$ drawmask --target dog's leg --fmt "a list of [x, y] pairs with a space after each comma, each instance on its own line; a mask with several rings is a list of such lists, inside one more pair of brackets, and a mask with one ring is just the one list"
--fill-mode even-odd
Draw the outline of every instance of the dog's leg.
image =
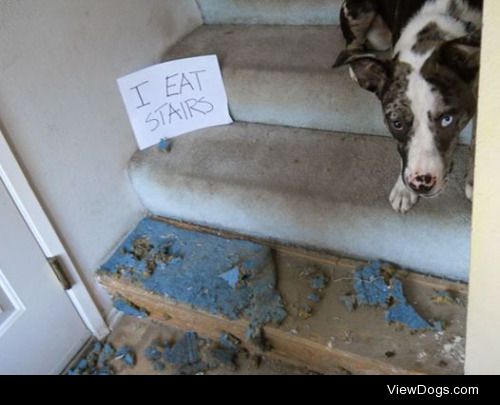
[[346, 47], [349, 50], [357, 51], [358, 50], [364, 50], [367, 44], [367, 38], [371, 27], [377, 15], [373, 1], [369, 0], [345, 0], [342, 6], [341, 15], [341, 25], [347, 42]]
[[[353, 54], [365, 52], [370, 43], [378, 38], [375, 36], [370, 36], [371, 29], [378, 16], [373, 3], [371, 0], [345, 0], [342, 5], [341, 10], [341, 26], [346, 42], [346, 49], [339, 54], [333, 67], [342, 66]], [[359, 82], [352, 68], [349, 66], [349, 72], [351, 79], [355, 82]]]
[[404, 214], [408, 212], [417, 202], [419, 198], [417, 194], [407, 188], [402, 179], [401, 175], [399, 175], [395, 185], [391, 192], [389, 200], [392, 207], [396, 212]]
[[339, 54], [333, 67], [343, 66], [353, 54], [365, 52], [369, 43], [369, 32], [377, 16], [377, 13], [374, 5], [373, 0], [345, 0], [342, 5], [340, 14], [341, 26], [346, 43], [346, 48]]
[[392, 46], [392, 33], [388, 27], [385, 23], [380, 15], [377, 15], [374, 20], [367, 34], [367, 46], [371, 49], [378, 51], [388, 51]]

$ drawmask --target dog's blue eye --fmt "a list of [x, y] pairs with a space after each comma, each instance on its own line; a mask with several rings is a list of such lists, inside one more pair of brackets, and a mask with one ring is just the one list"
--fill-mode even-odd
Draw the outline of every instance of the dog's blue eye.
[[441, 122], [441, 126], [444, 128], [448, 127], [452, 124], [454, 120], [453, 116], [449, 115], [446, 115], [442, 117]]

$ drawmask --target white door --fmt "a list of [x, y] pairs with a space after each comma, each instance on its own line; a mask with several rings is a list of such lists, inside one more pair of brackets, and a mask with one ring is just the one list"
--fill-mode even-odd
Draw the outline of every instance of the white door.
[[0, 180], [0, 374], [55, 374], [60, 373], [89, 337], [90, 333], [86, 328], [47, 262], [35, 239], [17, 209], [3, 183]]

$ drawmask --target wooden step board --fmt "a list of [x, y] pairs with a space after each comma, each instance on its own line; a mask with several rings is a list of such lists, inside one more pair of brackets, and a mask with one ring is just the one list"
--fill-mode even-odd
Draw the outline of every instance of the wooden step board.
[[[265, 334], [274, 349], [265, 355], [300, 365], [322, 373], [337, 373], [341, 370], [356, 374], [463, 374], [467, 285], [398, 270], [397, 277], [402, 280], [407, 299], [425, 319], [442, 321], [445, 326], [442, 332], [431, 331], [415, 332], [401, 325], [390, 325], [385, 322], [383, 308], [359, 306], [352, 313], [341, 301], [341, 297], [353, 292], [353, 272], [359, 266], [367, 263], [337, 257], [329, 254], [257, 240], [260, 243], [268, 245], [274, 249], [278, 275], [278, 288], [285, 302], [289, 316], [281, 326], [265, 326]], [[230, 320], [174, 302], [165, 297], [148, 292], [133, 284], [101, 274], [98, 279], [111, 295], [122, 297], [149, 313], [150, 319], [181, 329], [195, 331], [202, 336], [217, 339], [222, 331], [230, 333], [244, 341], [248, 320]], [[330, 283], [323, 293], [321, 303], [312, 303], [307, 299], [312, 290], [304, 274], [311, 270], [318, 271], [328, 276]], [[174, 221], [167, 221], [181, 228], [212, 233], [227, 238], [252, 239], [241, 236]], [[310, 317], [305, 316], [303, 308], [306, 304], [314, 310]], [[250, 351], [255, 350], [250, 346], [246, 346]]]

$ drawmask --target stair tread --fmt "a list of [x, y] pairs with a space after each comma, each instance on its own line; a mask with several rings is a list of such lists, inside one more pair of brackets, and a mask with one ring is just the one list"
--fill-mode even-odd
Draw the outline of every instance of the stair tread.
[[255, 0], [251, 1], [247, 0], [197, 0], [205, 22], [206, 24], [225, 24], [229, 23], [238, 24], [278, 24], [301, 25], [307, 24], [314, 25], [324, 25], [337, 24], [339, 20], [339, 11], [342, 0]]
[[[219, 57], [232, 115], [239, 121], [378, 135], [390, 135], [384, 124], [379, 101], [375, 96], [362, 89], [350, 79], [346, 68], [331, 69], [337, 54], [344, 46], [344, 40], [339, 26], [268, 26], [206, 25], [198, 28], [168, 52], [164, 59], [169, 60], [198, 55], [215, 54]], [[463, 134], [462, 141], [466, 143], [470, 136], [470, 129]]]
[[254, 25], [250, 26], [228, 25], [205, 25], [198, 28], [190, 34], [182, 41], [168, 51], [168, 56], [178, 57], [187, 52], [198, 53], [216, 53], [219, 57], [222, 64], [232, 68], [263, 69], [271, 70], [278, 69], [290, 70], [305, 69], [311, 69], [329, 72], [335, 72], [332, 67], [336, 57], [335, 52], [343, 47], [344, 40], [339, 26], [302, 26], [298, 27], [282, 26], [270, 26]]
[[155, 214], [239, 231], [244, 233], [329, 249], [356, 257], [381, 258], [418, 270], [461, 280], [467, 279], [469, 251], [470, 204], [464, 196], [463, 185], [468, 153], [466, 147], [459, 147], [454, 172], [447, 189], [439, 198], [423, 200], [408, 214], [403, 216], [393, 212], [388, 202], [388, 196], [399, 171], [399, 158], [393, 141], [387, 137], [367, 136], [254, 124], [237, 123], [232, 125], [201, 130], [175, 139], [173, 151], [167, 155], [154, 148], [136, 153], [130, 165], [131, 179], [144, 204]]

